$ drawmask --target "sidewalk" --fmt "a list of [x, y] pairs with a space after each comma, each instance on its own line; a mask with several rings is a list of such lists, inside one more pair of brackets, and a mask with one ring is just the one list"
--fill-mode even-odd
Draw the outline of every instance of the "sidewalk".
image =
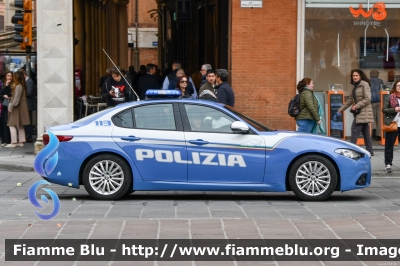
[[[34, 143], [28, 143], [23, 146], [25, 147], [8, 148], [0, 147], [0, 169], [6, 170], [34, 171], [33, 164], [35, 156], [34, 151]], [[400, 146], [395, 146], [394, 151], [394, 157], [392, 169], [394, 170], [389, 174], [384, 171], [384, 146], [380, 145], [377, 141], [373, 141], [373, 148], [375, 156], [371, 156], [372, 172], [373, 177], [389, 177], [400, 176]]]

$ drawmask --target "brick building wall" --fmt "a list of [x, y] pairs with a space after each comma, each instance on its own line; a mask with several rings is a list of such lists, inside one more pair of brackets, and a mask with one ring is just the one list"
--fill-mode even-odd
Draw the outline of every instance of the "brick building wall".
[[240, 8], [240, 1], [232, 1], [231, 68], [231, 81], [235, 94], [235, 107], [239, 110], [274, 129], [282, 129], [295, 130], [295, 122], [287, 113], [288, 102], [296, 93], [297, 24], [297, 1], [289, 0], [281, 0], [278, 7], [274, 4], [263, 0], [263, 8]]
[[[138, 28], [158, 28], [158, 21], [151, 17], [151, 13], [147, 12], [153, 9], [157, 9], [157, 4], [155, 0], [138, 0]], [[158, 53], [157, 48], [141, 48], [139, 45], [139, 66], [136, 68], [137, 72], [140, 65], [145, 65], [149, 63], [158, 64]], [[136, 0], [131, 0], [127, 6], [128, 12], [128, 28], [136, 28]], [[129, 65], [135, 65], [136, 60], [136, 56], [135, 49], [129, 48], [128, 53], [129, 61], [128, 59]]]
[[[157, 49], [147, 48], [143, 48], [139, 49], [139, 61], [140, 65], [145, 65], [149, 63], [152, 63], [157, 65], [158, 60], [157, 53]], [[128, 55], [130, 59], [129, 63], [130, 65], [134, 65], [135, 59], [135, 50], [133, 49], [129, 49], [128, 54]]]

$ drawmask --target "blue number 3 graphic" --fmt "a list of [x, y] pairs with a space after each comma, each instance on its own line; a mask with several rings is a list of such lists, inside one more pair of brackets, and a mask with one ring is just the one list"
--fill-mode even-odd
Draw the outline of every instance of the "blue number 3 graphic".
[[42, 176], [47, 177], [52, 173], [56, 166], [58, 162], [58, 154], [57, 149], [59, 145], [59, 141], [57, 137], [50, 131], [48, 131], [49, 138], [49, 142], [47, 146], [40, 151], [35, 158], [34, 165], [34, 169], [38, 174]]
[[[60, 202], [58, 197], [56, 193], [50, 189], [42, 188], [44, 190], [49, 194], [52, 200], [54, 205], [53, 210], [50, 214], [42, 214], [38, 212], [35, 211], [35, 213], [40, 219], [45, 220], [49, 220], [56, 216], [58, 213], [60, 209]], [[36, 197], [36, 193], [39, 186], [42, 185], [50, 185], [50, 183], [44, 180], [42, 180], [35, 182], [29, 189], [28, 194], [28, 198], [33, 206], [40, 208], [44, 208], [43, 207], [38, 201]], [[46, 203], [48, 203], [48, 199], [45, 195], [41, 195], [41, 199]]]

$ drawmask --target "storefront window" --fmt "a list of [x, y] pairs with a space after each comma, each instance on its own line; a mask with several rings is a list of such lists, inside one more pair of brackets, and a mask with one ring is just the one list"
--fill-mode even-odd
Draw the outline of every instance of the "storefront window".
[[[0, 80], [4, 77], [6, 72], [9, 71], [15, 72], [22, 68], [26, 69], [26, 56], [25, 54], [17, 53], [12, 53], [0, 51]], [[36, 78], [36, 53], [32, 53], [31, 56], [31, 62], [30, 66], [31, 72], [31, 77], [35, 82]]]
[[305, 6], [304, 53], [304, 75], [313, 79], [316, 90], [326, 91], [334, 86], [338, 89], [343, 89], [347, 97], [352, 89], [350, 82], [350, 69], [358, 68], [364, 71], [368, 78], [379, 73], [379, 77], [384, 83], [393, 81], [390, 77], [394, 76], [400, 79], [400, 4], [398, 0], [387, 0], [383, 2], [373, 1], [366, 1], [342, 0], [338, 3], [326, 0], [307, 0]]

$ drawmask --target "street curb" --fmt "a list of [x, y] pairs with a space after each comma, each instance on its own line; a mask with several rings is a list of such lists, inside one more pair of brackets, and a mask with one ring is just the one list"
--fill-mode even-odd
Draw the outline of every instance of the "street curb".
[[29, 166], [25, 166], [10, 164], [0, 163], [0, 169], [3, 170], [21, 171], [34, 171], [34, 168]]

